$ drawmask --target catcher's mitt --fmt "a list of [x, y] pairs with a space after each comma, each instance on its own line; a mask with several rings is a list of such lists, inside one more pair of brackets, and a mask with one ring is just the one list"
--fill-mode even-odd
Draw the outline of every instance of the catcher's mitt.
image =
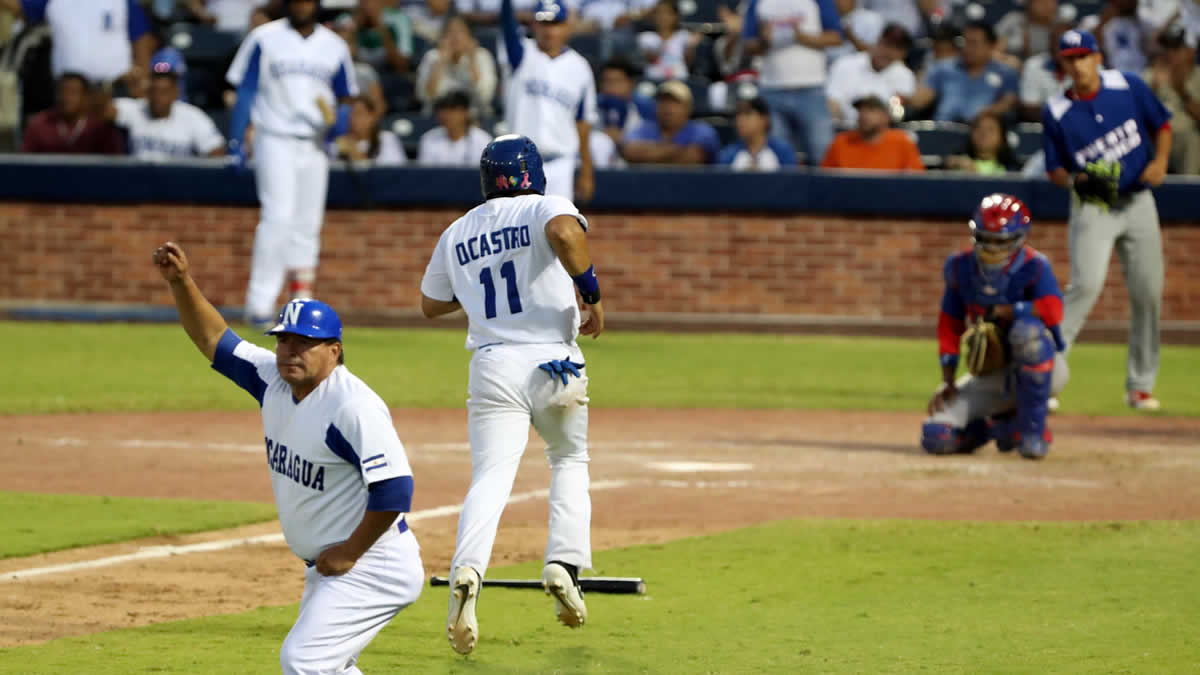
[[1121, 169], [1120, 162], [1098, 160], [1087, 164], [1082, 173], [1076, 175], [1074, 181], [1074, 191], [1082, 201], [1094, 203], [1107, 208], [1113, 206], [1117, 200]]
[[997, 332], [995, 324], [980, 318], [973, 322], [966, 332], [965, 336], [967, 351], [967, 369], [974, 376], [981, 376], [1002, 368], [1005, 362], [1004, 346]]

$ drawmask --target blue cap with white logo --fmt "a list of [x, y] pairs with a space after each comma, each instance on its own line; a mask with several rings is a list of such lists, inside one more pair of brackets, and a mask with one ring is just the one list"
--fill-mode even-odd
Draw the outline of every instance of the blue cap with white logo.
[[328, 304], [312, 299], [306, 300], [293, 300], [286, 304], [280, 312], [275, 326], [264, 333], [268, 336], [283, 333], [289, 333], [317, 339], [342, 339], [342, 323], [336, 312]]
[[1096, 39], [1090, 32], [1078, 30], [1070, 30], [1063, 33], [1059, 41], [1059, 53], [1063, 56], [1069, 57], [1086, 55], [1100, 52]]
[[567, 21], [569, 12], [568, 8], [563, 0], [541, 0], [538, 5], [535, 11], [534, 16], [535, 21], [547, 23], [561, 23]]

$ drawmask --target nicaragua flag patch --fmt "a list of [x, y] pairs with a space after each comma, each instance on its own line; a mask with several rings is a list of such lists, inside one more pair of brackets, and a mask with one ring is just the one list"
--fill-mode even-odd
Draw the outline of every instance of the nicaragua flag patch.
[[388, 466], [388, 463], [384, 454], [379, 454], [366, 458], [362, 462], [364, 473], [376, 469], [382, 468]]

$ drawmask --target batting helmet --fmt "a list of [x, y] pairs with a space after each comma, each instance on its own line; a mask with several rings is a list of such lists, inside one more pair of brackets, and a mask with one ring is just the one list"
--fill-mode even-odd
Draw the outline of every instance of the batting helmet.
[[1031, 216], [1028, 207], [1016, 197], [1000, 193], [995, 193], [984, 197], [969, 221], [969, 225], [976, 254], [985, 263], [993, 264], [1005, 261], [1023, 245], [1031, 227]]
[[513, 134], [496, 137], [483, 151], [480, 163], [481, 188], [486, 199], [509, 194], [530, 191], [545, 195], [546, 181], [543, 166], [543, 160], [534, 142], [527, 137]]
[[313, 338], [342, 340], [342, 323], [336, 312], [328, 304], [312, 299], [303, 300], [297, 299], [286, 304], [280, 312], [275, 326], [265, 332], [266, 336], [282, 333], [289, 333]]

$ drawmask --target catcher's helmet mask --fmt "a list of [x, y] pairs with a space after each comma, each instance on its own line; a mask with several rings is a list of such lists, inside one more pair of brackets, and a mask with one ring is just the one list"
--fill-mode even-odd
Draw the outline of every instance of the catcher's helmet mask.
[[1002, 266], [1008, 263], [1022, 247], [1030, 229], [1031, 219], [1028, 209], [1022, 201], [1010, 195], [997, 193], [984, 198], [968, 223], [970, 228], [975, 255], [981, 264], [989, 267]]

